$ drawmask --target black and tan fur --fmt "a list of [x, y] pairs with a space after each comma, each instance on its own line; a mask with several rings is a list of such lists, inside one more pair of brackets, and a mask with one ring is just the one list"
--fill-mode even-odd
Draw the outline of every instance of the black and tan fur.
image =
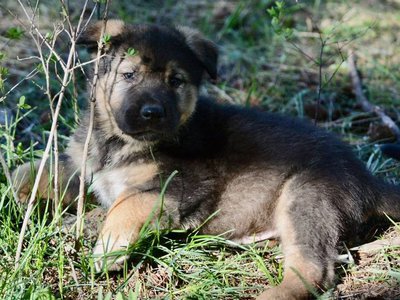
[[[163, 209], [171, 226], [190, 229], [199, 226], [211, 215], [217, 212], [201, 229], [205, 234], [226, 234], [227, 238], [242, 242], [277, 238], [281, 242], [285, 258], [283, 283], [264, 292], [258, 299], [305, 299], [309, 293], [304, 281], [317, 288], [332, 283], [337, 243], [342, 236], [372, 215], [387, 213], [396, 218], [400, 218], [400, 189], [373, 177], [353, 154], [351, 149], [329, 133], [300, 120], [229, 105], [221, 105], [199, 94], [199, 87], [205, 75], [215, 78], [217, 65], [217, 47], [194, 30], [148, 25], [126, 25], [120, 21], [109, 20], [104, 31], [112, 37], [100, 62], [99, 81], [95, 90], [96, 104], [94, 130], [89, 150], [87, 183], [91, 184], [98, 202], [108, 209], [107, 218], [93, 253], [99, 255], [125, 248], [136, 240], [141, 227], [159, 202], [160, 177], [165, 179], [175, 170], [179, 171], [167, 188]], [[61, 166], [64, 179], [70, 177], [79, 169], [88, 126], [88, 117], [83, 116], [82, 122], [71, 139]], [[96, 50], [102, 23], [90, 26], [78, 41], [90, 50]], [[122, 257], [116, 263], [99, 259], [96, 266], [100, 269], [108, 262], [110, 268], [118, 269], [126, 257]], [[76, 195], [76, 180], [72, 179], [66, 200], [71, 201]], [[28, 192], [28, 180], [22, 180], [20, 195], [24, 200]], [[30, 169], [23, 165], [14, 176], [20, 180]], [[133, 56], [127, 55], [128, 48], [134, 48], [138, 53]], [[40, 192], [46, 194], [46, 178]]]

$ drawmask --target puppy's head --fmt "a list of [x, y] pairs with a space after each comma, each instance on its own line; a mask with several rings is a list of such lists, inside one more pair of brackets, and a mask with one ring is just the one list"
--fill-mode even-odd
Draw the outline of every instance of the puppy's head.
[[159, 139], [174, 135], [178, 128], [190, 117], [194, 110], [198, 96], [198, 90], [203, 77], [207, 75], [215, 80], [217, 73], [217, 47], [197, 32], [187, 28], [175, 28], [153, 25], [127, 25], [118, 20], [109, 20], [104, 28], [104, 22], [96, 23], [88, 28], [78, 39], [78, 43], [86, 45], [94, 57], [97, 55], [98, 41], [102, 39], [105, 43], [99, 65], [98, 80], [95, 93], [97, 103], [96, 120], [100, 126], [108, 130], [110, 134], [116, 134], [130, 137], [137, 140], [155, 141]]

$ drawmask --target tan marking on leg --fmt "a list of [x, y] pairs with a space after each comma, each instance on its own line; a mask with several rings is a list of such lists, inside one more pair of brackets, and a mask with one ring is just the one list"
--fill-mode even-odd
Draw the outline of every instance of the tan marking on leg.
[[157, 204], [158, 194], [148, 193], [140, 193], [136, 191], [130, 193], [126, 193], [122, 195], [117, 199], [109, 210], [104, 224], [93, 252], [96, 257], [97, 255], [95, 266], [99, 273], [107, 263], [107, 270], [117, 270], [121, 268], [124, 262], [128, 258], [125, 254], [116, 259], [108, 255], [105, 258], [104, 255], [116, 251], [126, 250], [128, 246], [134, 243], [139, 236], [140, 231], [142, 227], [151, 215]]
[[[35, 177], [34, 177], [41, 161], [36, 161], [31, 169], [31, 163], [26, 163], [18, 167], [13, 173], [13, 181], [18, 193], [19, 199], [21, 203], [25, 203], [29, 198]], [[54, 195], [53, 189], [49, 190], [50, 183], [49, 179], [50, 179], [48, 170], [45, 168], [42, 173], [39, 183], [38, 189], [38, 193], [39, 197], [43, 197], [53, 199]]]
[[295, 299], [307, 299], [310, 297], [311, 293], [320, 282], [322, 277], [322, 269], [306, 258], [300, 252], [289, 254], [288, 258], [285, 255], [284, 272], [284, 279], [280, 285], [267, 290], [256, 298], [257, 300], [278, 299], [286, 300]]
[[[20, 166], [14, 171], [12, 175], [14, 184], [16, 188], [20, 202], [25, 203], [28, 201], [33, 185], [35, 179], [34, 175], [35, 176], [40, 164], [40, 161], [35, 161], [32, 168], [30, 163], [26, 163]], [[40, 179], [37, 194], [39, 198], [48, 199], [54, 199], [54, 189], [51, 181], [53, 178], [50, 174], [47, 165], [43, 171]], [[63, 179], [67, 181], [70, 179], [62, 177], [64, 173], [63, 170], [64, 166], [60, 163], [59, 170], [59, 185], [60, 183], [59, 191], [64, 192], [64, 187], [69, 182], [63, 182]], [[69, 204], [73, 200], [73, 196], [67, 191], [64, 196], [62, 200], [64, 204]]]

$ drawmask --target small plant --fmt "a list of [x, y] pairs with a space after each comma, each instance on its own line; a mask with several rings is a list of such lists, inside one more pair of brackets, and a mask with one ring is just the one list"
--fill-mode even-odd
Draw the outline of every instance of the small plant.
[[137, 50], [133, 48], [128, 48], [127, 52], [126, 50], [126, 55], [132, 57], [136, 55], [137, 55]]
[[105, 44], [109, 44], [111, 40], [111, 35], [109, 34], [104, 34], [102, 39], [102, 43]]
[[21, 39], [24, 34], [24, 32], [21, 28], [17, 27], [12, 27], [8, 29], [5, 34], [6, 38], [8, 38], [12, 40], [17, 40]]
[[267, 11], [271, 18], [271, 24], [276, 34], [281, 35], [283, 35], [286, 39], [290, 39], [292, 37], [293, 33], [293, 28], [290, 28], [285, 25], [285, 16], [287, 15], [288, 11], [285, 6], [285, 2], [283, 1], [276, 1], [275, 6], [271, 6], [273, 7], [267, 9]]

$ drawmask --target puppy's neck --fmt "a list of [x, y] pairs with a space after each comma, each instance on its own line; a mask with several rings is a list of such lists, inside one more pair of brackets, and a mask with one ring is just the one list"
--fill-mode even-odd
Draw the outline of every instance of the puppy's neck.
[[154, 143], [138, 140], [126, 135], [105, 135], [98, 131], [94, 131], [94, 134], [99, 136], [91, 140], [95, 142], [91, 146], [91, 150], [90, 152], [98, 154], [99, 161], [98, 161], [100, 169], [115, 167], [124, 163], [134, 163], [144, 157], [151, 157], [151, 153]]

